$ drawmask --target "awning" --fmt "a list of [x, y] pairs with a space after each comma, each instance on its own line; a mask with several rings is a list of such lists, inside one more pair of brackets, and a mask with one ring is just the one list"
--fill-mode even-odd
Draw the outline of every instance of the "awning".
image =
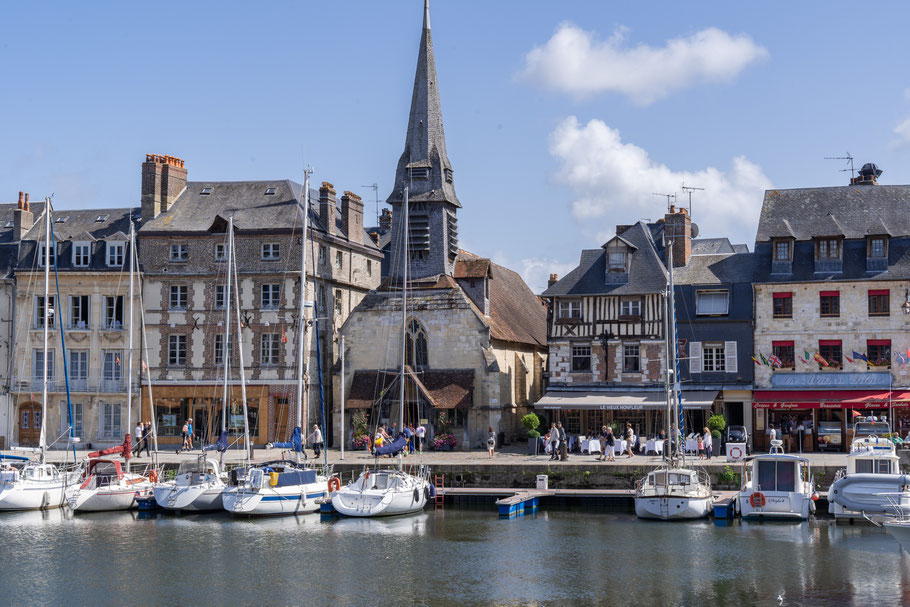
[[753, 408], [760, 409], [812, 409], [873, 408], [878, 409], [891, 407], [900, 408], [910, 407], [910, 392], [903, 391], [873, 390], [806, 390], [802, 391], [788, 390], [767, 390], [753, 392]]
[[[666, 394], [662, 391], [639, 391], [623, 392], [550, 390], [533, 405], [536, 409], [552, 410], [661, 410], [666, 408]], [[683, 409], [709, 408], [713, 403], [717, 395], [717, 391], [690, 391], [682, 393]]]
[[[473, 398], [474, 370], [446, 370], [416, 371], [406, 366], [406, 375], [410, 390], [415, 388], [434, 408], [441, 409], [466, 408], [472, 405]], [[395, 398], [397, 398], [399, 371], [367, 370], [356, 370], [353, 377], [350, 392], [347, 398], [346, 407], [350, 409], [369, 408], [386, 396], [390, 390], [395, 390]]]

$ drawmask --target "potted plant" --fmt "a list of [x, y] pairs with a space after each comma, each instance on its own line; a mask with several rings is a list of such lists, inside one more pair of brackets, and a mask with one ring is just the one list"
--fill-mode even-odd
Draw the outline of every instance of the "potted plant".
[[449, 451], [456, 446], [456, 439], [451, 430], [455, 420], [450, 419], [446, 412], [442, 412], [438, 415], [437, 422], [437, 429], [435, 437], [432, 443], [433, 448], [438, 451]]
[[365, 450], [369, 448], [370, 442], [370, 438], [368, 428], [368, 420], [366, 412], [362, 410], [354, 414], [351, 419], [353, 427], [353, 441], [352, 445], [354, 450]]
[[721, 440], [722, 432], [726, 426], [726, 421], [724, 415], [716, 414], [708, 418], [707, 425], [712, 437], [712, 456], [721, 456]]
[[522, 424], [527, 429], [528, 441], [528, 451], [529, 455], [537, 455], [540, 434], [537, 430], [540, 424], [540, 420], [537, 415], [533, 413], [530, 413], [522, 417]]

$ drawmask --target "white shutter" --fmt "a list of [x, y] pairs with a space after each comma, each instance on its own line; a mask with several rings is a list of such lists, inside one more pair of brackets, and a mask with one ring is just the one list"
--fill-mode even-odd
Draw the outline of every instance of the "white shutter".
[[725, 368], [727, 373], [738, 373], [737, 358], [737, 341], [724, 341], [725, 349]]
[[702, 349], [702, 342], [689, 342], [689, 370], [690, 374], [698, 374], [702, 373], [703, 364], [702, 359], [703, 354]]

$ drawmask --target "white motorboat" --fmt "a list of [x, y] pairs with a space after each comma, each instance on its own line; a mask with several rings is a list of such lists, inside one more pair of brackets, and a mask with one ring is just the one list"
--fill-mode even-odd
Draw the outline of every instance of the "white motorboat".
[[743, 466], [743, 485], [736, 497], [736, 508], [744, 519], [758, 519], [767, 518], [804, 520], [808, 518], [810, 512], [814, 513], [817, 495], [814, 491], [814, 480], [811, 474], [809, 462], [806, 458], [782, 452], [782, 441], [776, 440], [772, 442], [770, 453], [758, 455]]
[[393, 469], [385, 470], [367, 471], [362, 472], [357, 480], [332, 493], [332, 506], [338, 512], [346, 516], [357, 517], [372, 517], [408, 514], [422, 511], [430, 497], [430, 485], [426, 468], [416, 475]]
[[232, 473], [232, 479], [237, 481], [224, 489], [222, 495], [223, 509], [233, 514], [244, 515], [276, 515], [299, 514], [314, 512], [320, 508], [316, 500], [327, 496], [329, 477], [311, 468], [298, 467], [296, 463], [288, 460], [280, 460], [262, 464], [248, 469], [243, 473]]
[[137, 498], [149, 496], [153, 485], [148, 478], [140, 474], [123, 471], [119, 461], [109, 459], [91, 458], [77, 482], [67, 488], [66, 495], [67, 504], [75, 512], [126, 510], [135, 507]]
[[218, 462], [200, 455], [196, 460], [181, 462], [173, 481], [158, 484], [153, 487], [155, 500], [160, 507], [170, 510], [191, 511], [217, 511], [223, 509], [222, 494], [226, 486], [226, 477], [221, 474]]
[[714, 496], [710, 486], [710, 480], [705, 472], [685, 468], [663, 467], [652, 471], [643, 479], [637, 483], [634, 501], [636, 514], [639, 518], [669, 520], [677, 520], [703, 518], [711, 513], [714, 501]]

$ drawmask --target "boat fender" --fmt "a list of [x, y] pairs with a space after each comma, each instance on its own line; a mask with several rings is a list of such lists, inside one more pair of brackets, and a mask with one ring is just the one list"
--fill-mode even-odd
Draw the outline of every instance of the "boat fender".
[[419, 489], [415, 488], [413, 494], [413, 502], [419, 502], [420, 496]]
[[430, 484], [429, 486], [429, 490], [430, 498], [435, 498], [436, 496], [436, 488], [435, 484]]
[[755, 492], [750, 495], [749, 500], [750, 505], [754, 508], [760, 507], [764, 507], [766, 503], [765, 496], [759, 492]]
[[430, 489], [429, 487], [425, 487], [424, 490], [424, 496], [426, 501], [429, 501], [430, 499]]
[[340, 490], [341, 486], [341, 483], [338, 477], [333, 477], [328, 480], [328, 489], [329, 493], [331, 493]]
[[158, 474], [156, 470], [151, 470], [148, 477], [150, 482], [155, 483], [159, 482], [158, 481]]

